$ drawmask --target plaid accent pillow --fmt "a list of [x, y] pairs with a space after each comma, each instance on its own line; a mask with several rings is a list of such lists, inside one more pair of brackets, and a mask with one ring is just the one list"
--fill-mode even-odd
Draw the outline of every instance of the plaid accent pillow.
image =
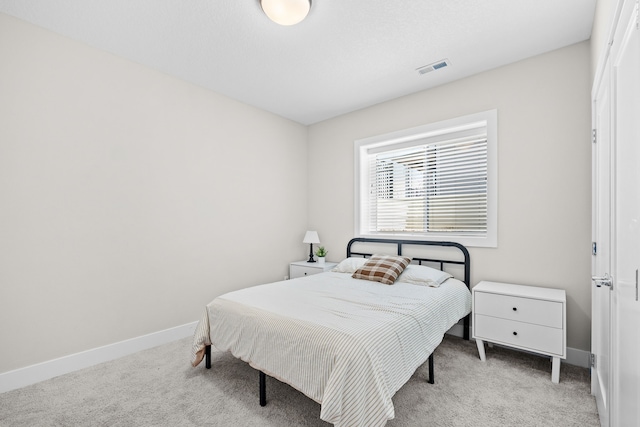
[[372, 255], [367, 262], [352, 275], [353, 278], [374, 281], [389, 285], [392, 285], [407, 266], [411, 262], [411, 258], [400, 256], [378, 255]]

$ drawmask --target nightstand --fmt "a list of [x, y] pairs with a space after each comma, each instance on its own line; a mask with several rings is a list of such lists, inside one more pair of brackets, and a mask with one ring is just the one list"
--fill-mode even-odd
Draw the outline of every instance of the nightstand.
[[481, 361], [486, 361], [484, 341], [487, 341], [552, 357], [552, 382], [559, 383], [560, 359], [566, 359], [566, 295], [564, 290], [482, 281], [472, 288], [473, 300], [473, 337], [476, 341]]
[[337, 265], [337, 263], [331, 262], [326, 262], [323, 264], [317, 263], [319, 262], [311, 263], [304, 261], [300, 261], [296, 262], [292, 262], [289, 267], [289, 273], [291, 279], [297, 278], [329, 271]]

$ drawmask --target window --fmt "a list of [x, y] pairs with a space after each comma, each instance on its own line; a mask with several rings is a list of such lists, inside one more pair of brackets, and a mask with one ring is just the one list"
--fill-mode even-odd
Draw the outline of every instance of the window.
[[497, 110], [485, 112], [383, 135], [355, 141], [356, 199], [356, 235], [431, 240], [451, 240], [470, 246], [497, 247]]

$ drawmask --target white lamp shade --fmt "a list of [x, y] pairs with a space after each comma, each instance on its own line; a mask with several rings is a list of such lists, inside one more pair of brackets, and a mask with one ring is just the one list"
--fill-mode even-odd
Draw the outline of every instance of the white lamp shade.
[[317, 232], [315, 231], [307, 231], [304, 238], [303, 243], [309, 243], [314, 244], [320, 243], [319, 237]]
[[307, 15], [310, 9], [311, 4], [311, 0], [261, 0], [261, 6], [266, 15], [273, 21], [281, 25], [287, 26], [294, 25], [302, 21]]

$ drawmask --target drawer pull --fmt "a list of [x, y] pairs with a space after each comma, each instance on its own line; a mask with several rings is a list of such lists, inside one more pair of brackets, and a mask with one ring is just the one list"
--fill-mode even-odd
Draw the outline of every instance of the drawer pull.
[[514, 336], [517, 336], [517, 332], [515, 330], [513, 333]]
[[517, 307], [513, 307], [513, 311], [517, 311]]

